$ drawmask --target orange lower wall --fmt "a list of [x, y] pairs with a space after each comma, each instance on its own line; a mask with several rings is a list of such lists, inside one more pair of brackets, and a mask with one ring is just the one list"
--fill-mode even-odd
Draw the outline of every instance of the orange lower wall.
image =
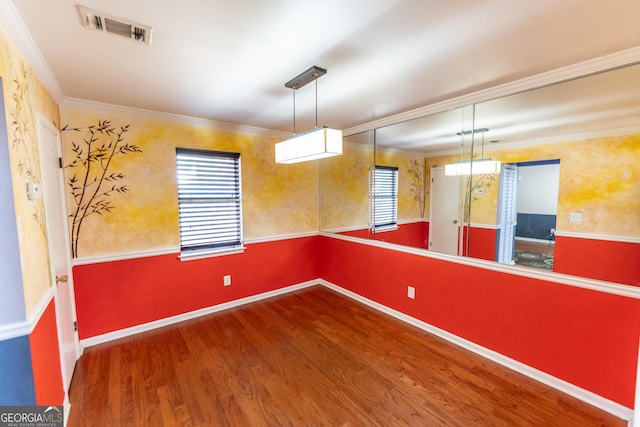
[[35, 392], [36, 405], [55, 406], [62, 405], [64, 401], [64, 390], [62, 381], [60, 351], [58, 342], [57, 323], [54, 298], [51, 300], [43, 313], [33, 331], [29, 336]]
[[[554, 255], [554, 264], [553, 271], [561, 273], [635, 286], [640, 286], [640, 244], [636, 243], [597, 239], [592, 239], [561, 236], [556, 236]], [[472, 227], [470, 235], [469, 255], [474, 258], [489, 260], [495, 260], [497, 233], [495, 229], [476, 228]], [[466, 233], [464, 239], [466, 243]]]
[[614, 282], [636, 286], [640, 286], [640, 244], [636, 243], [557, 236], [556, 240], [554, 258], [554, 271], [557, 272]]
[[[248, 245], [244, 254], [181, 262], [175, 254], [73, 267], [80, 338], [90, 337], [319, 278], [330, 282], [544, 372], [628, 407], [633, 408], [640, 323], [640, 300], [480, 268], [322, 236], [311, 237]], [[416, 288], [416, 299], [406, 298], [408, 284]], [[232, 285], [224, 288], [221, 276], [232, 274]]]
[[[86, 338], [200, 309], [319, 278], [319, 265], [317, 259], [317, 236], [246, 245], [245, 253], [181, 262], [177, 254], [157, 256], [77, 266], [73, 269], [78, 326], [80, 339]], [[223, 275], [232, 275], [232, 286], [223, 286]]]
[[[399, 225], [397, 229], [388, 231], [378, 232], [374, 235], [376, 240], [413, 247], [428, 249], [429, 222], [419, 221], [420, 222], [407, 223]], [[372, 239], [373, 235], [368, 228], [342, 232], [340, 234], [352, 237]]]
[[429, 222], [413, 222], [399, 225], [397, 229], [393, 231], [378, 232], [375, 236], [376, 240], [408, 246], [427, 249], [428, 247], [428, 242]]
[[373, 239], [373, 234], [370, 229], [366, 228], [361, 229], [353, 230], [341, 232], [339, 234], [352, 237], [368, 239]]
[[[342, 287], [561, 379], [631, 408], [634, 403], [635, 377], [640, 326], [640, 300], [534, 279], [326, 237], [321, 237], [322, 265], [321, 277]], [[414, 300], [407, 298], [407, 285], [415, 286], [416, 296]]]
[[[473, 227], [471, 227], [469, 234], [469, 256], [475, 258], [493, 261], [496, 257], [497, 231], [496, 229]], [[467, 229], [467, 225], [461, 228], [463, 235], [463, 249], [461, 252], [466, 255]]]

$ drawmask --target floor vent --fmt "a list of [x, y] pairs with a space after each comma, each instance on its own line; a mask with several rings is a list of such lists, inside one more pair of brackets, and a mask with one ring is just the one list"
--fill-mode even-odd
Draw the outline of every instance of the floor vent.
[[93, 10], [78, 5], [78, 9], [84, 26], [88, 28], [114, 34], [149, 45], [151, 44], [151, 27], [146, 26], [135, 23], [111, 16], [107, 14]]

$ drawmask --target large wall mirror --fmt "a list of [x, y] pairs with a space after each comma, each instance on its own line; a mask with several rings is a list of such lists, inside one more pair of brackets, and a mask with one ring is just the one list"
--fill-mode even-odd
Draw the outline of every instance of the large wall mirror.
[[[540, 271], [565, 273], [638, 286], [638, 266], [624, 273], [601, 273], [616, 270], [626, 259], [637, 266], [637, 248], [640, 238], [640, 65], [631, 65], [383, 127], [348, 137], [343, 156], [324, 160], [320, 163], [320, 227], [322, 231], [379, 240], [452, 255], [473, 257]], [[589, 256], [609, 264], [615, 255], [612, 250], [624, 258], [598, 269]], [[498, 167], [488, 173], [484, 167]]]

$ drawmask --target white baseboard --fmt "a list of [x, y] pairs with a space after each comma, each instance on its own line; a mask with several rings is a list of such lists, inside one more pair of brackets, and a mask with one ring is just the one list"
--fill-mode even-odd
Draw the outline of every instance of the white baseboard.
[[197, 310], [130, 327], [84, 339], [80, 341], [81, 348], [89, 347], [155, 329], [210, 314], [280, 295], [288, 293], [319, 284], [318, 280], [313, 280], [243, 298]]
[[377, 310], [410, 324], [488, 359], [560, 391], [574, 397], [624, 420], [631, 421], [634, 415], [633, 410], [589, 391], [531, 367], [501, 354], [486, 348], [405, 314], [376, 302], [322, 279], [318, 279], [319, 283], [328, 288]]
[[515, 239], [517, 241], [521, 241], [537, 243], [544, 243], [552, 245], [556, 245], [554, 240], [542, 239], [533, 238], [521, 237], [516, 236]]
[[116, 331], [81, 340], [81, 348], [92, 346], [198, 317], [299, 290], [316, 285], [322, 285], [345, 296], [441, 338], [456, 345], [560, 391], [607, 412], [630, 423], [634, 416], [633, 410], [601, 396], [491, 350], [403, 313], [338, 286], [323, 279], [316, 279], [298, 284], [194, 311]]

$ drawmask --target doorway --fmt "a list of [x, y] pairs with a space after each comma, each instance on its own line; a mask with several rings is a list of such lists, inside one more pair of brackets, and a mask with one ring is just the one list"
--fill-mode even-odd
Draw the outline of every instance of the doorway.
[[61, 151], [59, 130], [43, 116], [38, 113], [37, 118], [43, 196], [45, 208], [45, 217], [48, 240], [52, 282], [57, 287], [54, 295], [56, 311], [63, 383], [65, 393], [68, 392], [75, 365], [79, 355], [79, 343], [76, 328], [76, 315], [71, 266], [71, 260], [67, 216], [61, 162]]
[[556, 220], [558, 201], [560, 159], [525, 162], [509, 165], [504, 165], [500, 183], [500, 193], [498, 205], [498, 241], [496, 258], [498, 262], [552, 270], [554, 262]]

